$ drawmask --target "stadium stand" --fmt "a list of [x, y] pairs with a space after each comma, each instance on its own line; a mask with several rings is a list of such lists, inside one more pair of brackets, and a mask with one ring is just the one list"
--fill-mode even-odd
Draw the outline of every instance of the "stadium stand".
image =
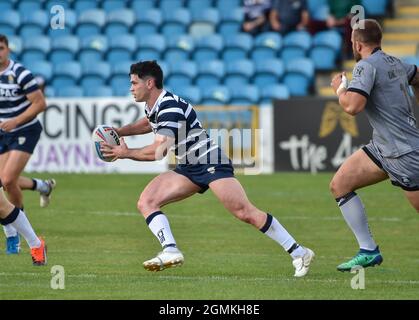
[[[134, 61], [155, 59], [161, 64], [166, 74], [165, 85], [184, 94], [197, 104], [244, 103], [248, 104], [266, 103], [270, 99], [313, 94], [313, 84], [320, 88], [316, 92], [329, 94], [315, 80], [324, 72], [332, 72], [343, 66], [350, 70], [354, 63], [342, 62], [342, 35], [336, 30], [322, 32], [312, 35], [304, 31], [295, 32], [282, 36], [274, 32], [265, 32], [255, 37], [241, 31], [243, 16], [241, 0], [72, 0], [1, 0], [0, 5], [0, 32], [9, 36], [12, 58], [27, 65], [47, 80], [47, 95], [58, 96], [84, 95], [94, 97], [102, 95], [126, 96], [129, 92], [129, 67]], [[400, 33], [397, 28], [408, 25], [416, 29], [419, 25], [419, 5], [413, 5], [407, 0], [400, 0], [406, 4], [397, 9], [398, 15], [395, 20], [385, 19], [383, 24], [389, 32], [385, 33], [386, 47], [407, 61], [418, 61], [416, 46], [410, 42], [419, 40], [419, 32]], [[385, 17], [389, 15], [392, 0], [361, 0], [369, 16]], [[324, 20], [328, 13], [327, 0], [308, 0], [309, 10], [313, 19]], [[49, 19], [55, 11], [50, 11], [56, 4], [65, 7], [65, 28], [54, 29], [49, 27]], [[242, 90], [251, 90], [242, 97], [234, 90], [235, 86], [244, 86]], [[403, 15], [410, 15], [408, 21], [402, 21]], [[68, 90], [64, 90], [63, 86], [69, 86]], [[95, 73], [94, 66], [100, 70]]]

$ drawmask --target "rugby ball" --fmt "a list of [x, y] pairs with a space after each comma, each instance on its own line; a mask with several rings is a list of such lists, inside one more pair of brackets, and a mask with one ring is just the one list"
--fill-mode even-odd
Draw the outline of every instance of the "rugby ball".
[[94, 149], [98, 158], [104, 161], [109, 162], [111, 162], [115, 159], [111, 158], [107, 158], [102, 155], [100, 143], [104, 142], [110, 145], [120, 145], [120, 139], [117, 133], [111, 126], [105, 125], [98, 125], [94, 130], [92, 134], [92, 138], [94, 145]]

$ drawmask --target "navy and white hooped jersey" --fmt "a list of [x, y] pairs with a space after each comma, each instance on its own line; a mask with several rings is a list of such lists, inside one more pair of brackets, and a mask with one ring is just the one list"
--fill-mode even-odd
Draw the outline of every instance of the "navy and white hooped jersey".
[[219, 150], [219, 146], [212, 141], [209, 137], [207, 133], [203, 128], [192, 105], [181, 98], [167, 91], [163, 90], [150, 111], [147, 104], [145, 108], [147, 117], [152, 127], [154, 133], [169, 136], [175, 138], [175, 143], [171, 148], [174, 152], [179, 164], [199, 164], [208, 163], [209, 159], [218, 159], [214, 153]]
[[[18, 116], [31, 106], [31, 102], [27, 99], [26, 95], [31, 93], [39, 89], [38, 85], [31, 72], [20, 64], [10, 60], [8, 67], [0, 73], [0, 121], [4, 121], [11, 118]], [[35, 118], [25, 123], [10, 131], [13, 132], [37, 123], [39, 119]]]

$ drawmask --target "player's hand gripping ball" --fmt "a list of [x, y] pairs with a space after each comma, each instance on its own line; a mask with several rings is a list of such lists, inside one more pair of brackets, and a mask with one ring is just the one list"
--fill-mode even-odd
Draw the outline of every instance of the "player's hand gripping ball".
[[92, 134], [92, 138], [94, 145], [94, 149], [98, 158], [106, 162], [111, 162], [115, 160], [114, 158], [104, 157], [101, 151], [101, 147], [100, 142], [104, 142], [110, 145], [120, 145], [120, 139], [117, 133], [111, 126], [105, 125], [98, 125], [94, 130]]

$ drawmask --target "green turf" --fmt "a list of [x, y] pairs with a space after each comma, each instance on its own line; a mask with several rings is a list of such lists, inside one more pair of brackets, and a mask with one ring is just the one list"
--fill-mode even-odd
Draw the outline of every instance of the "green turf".
[[[336, 272], [336, 266], [356, 253], [357, 245], [328, 190], [329, 174], [310, 175], [289, 173], [264, 176], [238, 176], [253, 203], [276, 216], [299, 242], [312, 248], [316, 253], [316, 259], [308, 276], [302, 279], [294, 279], [290, 257], [274, 242], [252, 227], [234, 219], [218, 202], [210, 192], [165, 207], [178, 243], [185, 256], [185, 266], [156, 273], [144, 271], [142, 261], [150, 258], [160, 250], [159, 244], [147, 227], [143, 218], [136, 213], [136, 203], [141, 190], [153, 177], [148, 175], [55, 175], [58, 183], [51, 206], [45, 209], [39, 208], [37, 193], [25, 191], [25, 207], [36, 231], [45, 237], [49, 247], [48, 265], [44, 267], [32, 267], [28, 247], [23, 242], [23, 252], [17, 256], [5, 256], [3, 236], [0, 245], [0, 300], [5, 299], [417, 299], [419, 295], [419, 261], [418, 244], [419, 217], [406, 201], [401, 190], [385, 183], [359, 191], [365, 203], [370, 220], [370, 226], [383, 254], [384, 262], [381, 266], [365, 270], [365, 290], [353, 290], [350, 285], [353, 274]], [[51, 268], [54, 264], [65, 267], [65, 290], [51, 290]]]

